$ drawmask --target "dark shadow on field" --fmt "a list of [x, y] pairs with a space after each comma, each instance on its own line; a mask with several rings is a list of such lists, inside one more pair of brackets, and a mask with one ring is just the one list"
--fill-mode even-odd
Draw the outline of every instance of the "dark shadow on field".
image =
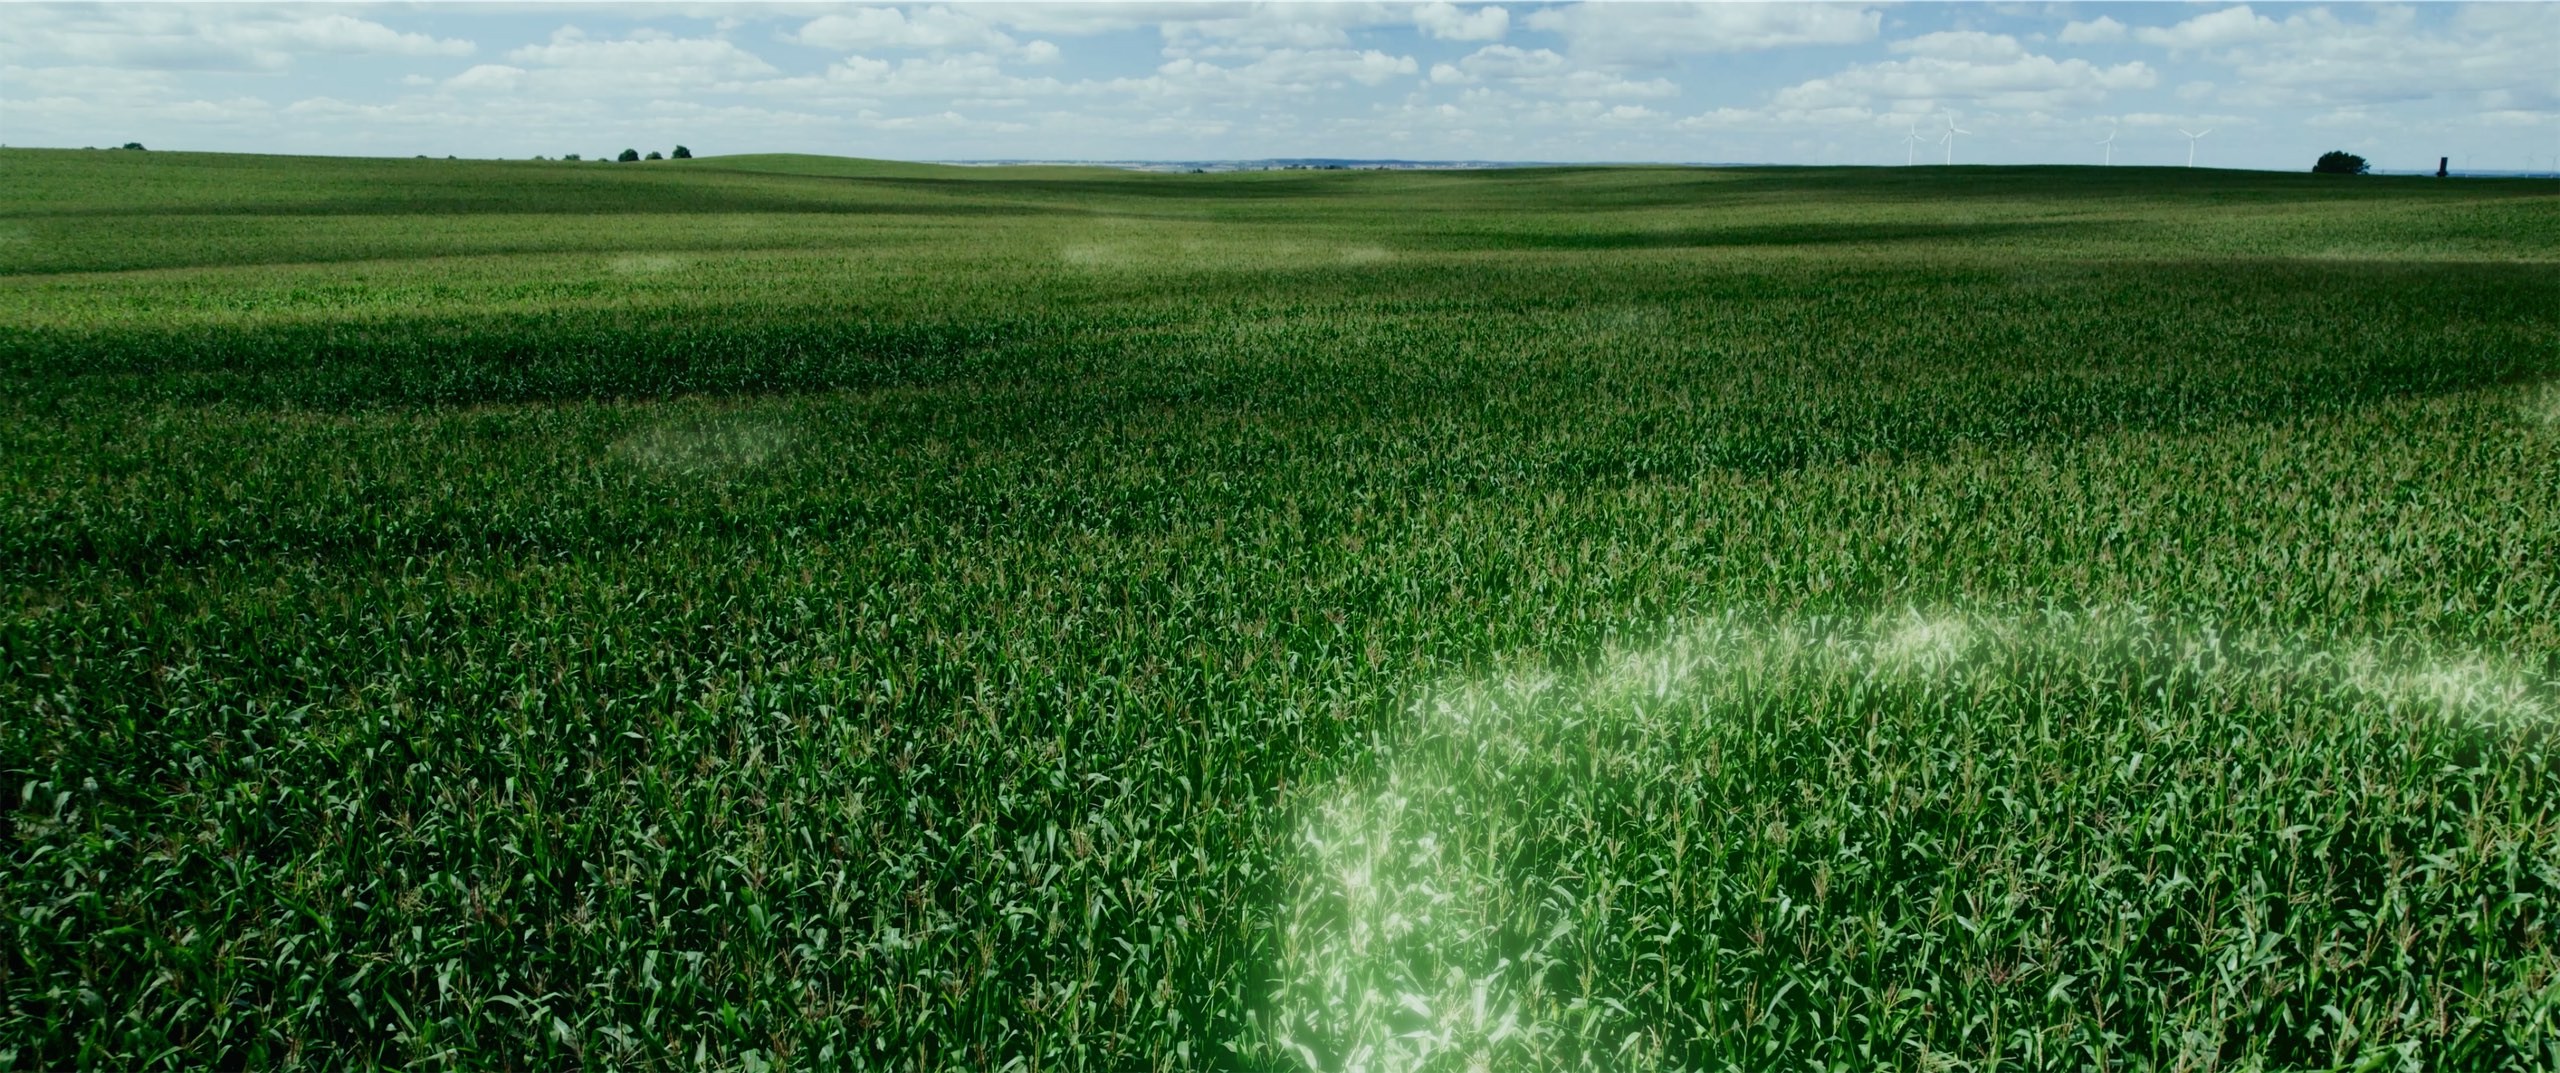
[[[526, 256], [648, 256], [669, 255], [746, 256], [855, 248], [856, 242], [838, 230], [774, 228], [744, 238], [716, 234], [654, 233], [637, 242], [627, 231], [604, 224], [581, 231], [490, 231], [451, 241], [335, 226], [327, 216], [300, 217], [281, 213], [257, 218], [283, 227], [306, 226], [310, 233], [225, 230], [238, 217], [204, 216], [187, 221], [203, 225], [156, 241], [92, 242], [88, 238], [120, 229], [111, 216], [81, 218], [85, 235], [0, 249], [0, 277], [389, 262], [432, 262], [439, 259]], [[967, 219], [919, 209], [884, 214], [919, 221]]]
[[[729, 306], [418, 315], [336, 320], [88, 328], [0, 326], [0, 384], [21, 398], [101, 396], [159, 403], [228, 403], [336, 410], [706, 395], [747, 395], [918, 385], [983, 374], [1022, 387], [1113, 405], [1277, 407], [1338, 415], [1368, 404], [1404, 411], [1451, 396], [1598, 390], [1609, 373], [1523, 340], [1518, 353], [1452, 354], [1435, 363], [1402, 339], [1471, 338], [1488, 308], [1519, 316], [1518, 331], [1590, 313], [1591, 298], [1551, 292], [1552, 269], [1489, 277], [1475, 264], [1414, 262], [1389, 285], [1324, 268], [1296, 276], [1259, 270], [1202, 274], [1173, 309], [1153, 300], [1062, 314], [1038, 309], [944, 309]], [[1743, 346], [1796, 371], [1728, 401], [1763, 395], [1790, 407], [1786, 377], [1814, 376], [1826, 392], [1896, 362], [1968, 376], [2080, 375], [2125, 386], [2125, 408], [2059, 424], [2095, 428], [2145, 411], [2144, 396], [2281, 369], [2323, 381], [2304, 390], [2339, 397], [2463, 389], [2560, 373], [2548, 344], [2560, 283], [2537, 264], [2400, 265], [2264, 259], [2048, 266], [2053, 287], [2023, 290], [2000, 270], [1872, 269], [1819, 278], [1739, 271], [1666, 276], [1645, 267], [1575, 269], [1628, 313], [1722, 306], [1777, 310], [1820, 326], [1834, 304], [1861, 316], [1773, 341], [1734, 321], [1732, 338], [1677, 341], [1700, 355], [1667, 370], [1706, 383], [1744, 369], [1717, 355]], [[1459, 241], [1566, 250], [1941, 240], [1948, 228], [1808, 225], [1638, 233], [1468, 235]], [[1232, 360], [1164, 367], [1157, 360], [1201, 329], [1226, 337], [1274, 286], [1314, 301], [1265, 324], [1273, 342]], [[2453, 326], [2494, 327], [2519, 341], [2504, 354], [2367, 332], [2351, 343], [2323, 321], [2350, 307], [2360, 320], [2433, 335]], [[1966, 308], [2003, 315], [1990, 334], [1940, 331], [1935, 325]], [[2230, 347], [2240, 329], [2277, 332], [2253, 343], [2247, 370], [2196, 346]], [[2048, 234], [2072, 224], [1965, 224], [1967, 234]], [[2299, 330], [2267, 320], [2270, 304], [2304, 303]], [[1341, 318], [1398, 329], [1385, 336], [1318, 326]], [[1345, 375], [1308, 379], [1298, 364], [1322, 359]], [[1644, 344], [1647, 328], [1612, 328], [1624, 344]], [[1892, 404], [1881, 394], [1851, 399], [1864, 410]], [[2127, 301], [2173, 314], [2109, 311]], [[2074, 291], [2100, 302], [2072, 313]], [[1897, 381], [1895, 395], [1929, 388]]]
[[0, 219], [149, 217], [438, 216], [532, 214], [554, 216], [653, 214], [787, 214], [978, 217], [1127, 215], [1114, 206], [1194, 202], [1206, 207], [1241, 202], [1333, 201], [1368, 189], [1335, 176], [1272, 178], [1259, 175], [1218, 176], [1228, 181], [1189, 181], [1205, 177], [1149, 174], [1088, 178], [950, 178], [908, 175], [825, 175], [703, 169], [686, 171], [504, 172], [471, 175], [469, 181], [428, 181], [432, 176], [359, 184], [334, 175], [302, 187], [207, 186], [174, 198], [78, 199], [59, 204], [33, 200], [0, 208]]
[[[1350, 206], [1371, 207], [1403, 220], [1474, 211], [1550, 212], [1654, 208], [1749, 210], [1780, 206], [1904, 207], [1920, 213], [1951, 203], [2078, 206], [2399, 199], [2550, 197], [2550, 182], [2444, 183], [2409, 177], [2346, 177], [2186, 168], [2053, 166], [1861, 167], [1573, 166], [1448, 170], [1255, 172], [1196, 175], [1041, 168], [961, 168], [841, 161], [849, 173], [698, 162], [692, 166], [319, 159], [171, 153], [112, 155], [16, 150], [0, 218], [226, 215], [401, 216], [512, 213], [560, 214], [797, 212], [860, 215], [1080, 215], [1153, 205], [1172, 212], [1244, 209], [1278, 218], [1321, 218]], [[1292, 213], [1292, 202], [1324, 212]]]
[[927, 178], [847, 178], [838, 181], [874, 187], [925, 190], [948, 196], [986, 196], [991, 190], [1085, 204], [1105, 203], [1114, 199], [1167, 200], [1205, 203], [1292, 201], [1356, 196], [1368, 192], [1333, 175], [1281, 178], [1219, 176], [1230, 181], [1197, 181], [1207, 177], [1138, 174], [1126, 179], [1019, 179], [994, 182]]
[[1922, 166], [1913, 167], [1731, 169], [1723, 172], [1719, 189], [1735, 194], [1809, 195], [1844, 203], [2016, 202], [2021, 199], [2083, 200], [2099, 204], [2130, 199], [2187, 205], [2244, 201], [2299, 202], [2432, 199], [2475, 201], [2484, 196], [2551, 196], [2555, 184], [2514, 183], [2510, 185], [2447, 183], [2419, 176], [2343, 176], [2204, 168], [2125, 166]]
[[[0, 214], [0, 219], [156, 217], [290, 217], [490, 215], [595, 216], [666, 214], [789, 214], [863, 216], [929, 216], [980, 217], [1092, 215], [1087, 209], [1012, 200], [853, 201], [838, 197], [793, 197], [671, 187], [608, 188], [570, 204], [539, 203], [505, 191], [451, 191], [418, 196], [409, 193], [340, 196], [285, 202], [207, 203], [113, 207], [97, 205], [25, 209]], [[845, 179], [831, 182], [893, 182]]]
[[500, 314], [464, 320], [421, 316], [350, 322], [84, 332], [0, 327], [0, 384], [39, 393], [99, 391], [140, 401], [189, 404], [225, 403], [348, 411], [396, 407], [471, 405], [876, 388], [941, 382], [980, 368], [989, 352], [1026, 333], [1024, 324], [995, 321], [902, 321], [811, 315], [787, 318], [735, 310], [647, 314]]
[[1696, 227], [1660, 229], [1447, 232], [1424, 236], [1422, 242], [1444, 250], [1615, 250], [1779, 246], [1823, 246], [1965, 241], [2017, 238], [2064, 240], [2122, 234], [2130, 229], [2122, 224], [2081, 221], [2006, 221], [1963, 223], [1904, 223], [1879, 221], [1854, 223], [1808, 222], [1731, 227]]
[[2525, 181], [2502, 183], [2444, 183], [2421, 177], [2350, 177], [2169, 167], [2001, 166], [1923, 166], [1908, 167], [1566, 167], [1396, 173], [1421, 192], [1436, 187], [1485, 209], [1515, 200], [1523, 210], [1684, 208], [1738, 210], [1826, 206], [1864, 211], [1900, 207], [1919, 213], [1953, 204], [2007, 209], [2036, 204], [2069, 211], [2133, 210], [2147, 203], [2161, 211], [2211, 204], [2438, 200], [2476, 202], [2483, 198], [2548, 197], [2560, 192], [2560, 183]]
[[[1239, 350], [1234, 307], [1202, 308], [1192, 320], [1159, 316], [895, 319], [890, 314], [749, 318], [743, 311], [532, 317], [81, 334], [0, 329], [0, 385], [19, 412], [203, 404], [345, 412], [587, 400], [898, 390], [901, 420], [939, 436], [1040, 453], [1126, 423], [1161, 428], [1174, 440], [1212, 428], [1249, 429], [1279, 452], [1368, 449], [1394, 460], [1379, 479], [1465, 498], [1726, 473], [1773, 477], [1820, 465], [1906, 462], [1984, 446], [2008, 449], [2133, 429], [2183, 435], [2560, 376], [2560, 282], [2537, 265], [2428, 265], [2176, 261], [2106, 268], [2091, 296], [2123, 300], [2123, 310], [2004, 287], [1997, 272], [1930, 283], [1884, 272], [1840, 273], [1782, 293], [1684, 299], [1756, 313], [1701, 339], [1616, 327], [1619, 309], [1659, 311], [1684, 300], [1671, 276], [1619, 306], [1574, 310], [1569, 301], [1490, 315], [1484, 306], [1340, 295], [1315, 310], [1352, 314], [1347, 330], [1289, 330]], [[503, 546], [574, 550], [643, 539], [663, 518], [579, 530], [505, 533], [442, 525], [392, 532], [226, 527], [142, 546], [63, 528], [11, 542], [29, 571], [108, 563], [134, 570], [289, 553], [355, 557]], [[987, 487], [939, 506], [962, 532], [999, 522], [1083, 524], [1100, 508], [1080, 485]], [[820, 540], [861, 522], [846, 504], [788, 497], [760, 520], [709, 514], [687, 524], [793, 526]], [[1151, 517], [1162, 491], [1135, 491], [1110, 517]], [[1433, 294], [1488, 280], [1448, 267]], [[1996, 328], [1948, 330], [2006, 310], [2018, 318]], [[1526, 302], [1533, 272], [1500, 290]], [[1477, 351], [1466, 339], [1500, 337], [1507, 349]], [[1579, 343], [1594, 327], [1619, 337]]]

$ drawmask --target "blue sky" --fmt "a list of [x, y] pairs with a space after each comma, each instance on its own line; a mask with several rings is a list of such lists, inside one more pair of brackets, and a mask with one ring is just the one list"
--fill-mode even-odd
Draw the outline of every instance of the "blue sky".
[[2101, 163], [2111, 130], [2116, 164], [2185, 164], [2193, 130], [2199, 165], [2300, 170], [2326, 148], [2349, 148], [2387, 169], [2431, 169], [2437, 155], [2480, 170], [2560, 169], [2560, 4], [1945, 4], [955, 3], [895, 6], [599, 2], [379, 4], [0, 4], [0, 143], [340, 154], [519, 157], [689, 146], [698, 154], [789, 151], [915, 159], [1209, 159], [1293, 156], [1886, 164], [1953, 158], [1956, 163]]

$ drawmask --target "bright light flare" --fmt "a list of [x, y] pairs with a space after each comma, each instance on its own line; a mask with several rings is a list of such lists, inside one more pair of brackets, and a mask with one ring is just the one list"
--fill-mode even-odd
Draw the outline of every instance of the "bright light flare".
[[788, 432], [778, 425], [752, 420], [727, 420], [714, 418], [674, 421], [647, 426], [625, 435], [611, 446], [613, 456], [647, 469], [690, 474], [732, 472], [762, 465], [787, 449], [790, 439]]
[[[1587, 789], [1662, 779], [1669, 794], [1712, 723], [1757, 706], [1839, 703], [1843, 697], [1911, 697], [1910, 688], [1943, 695], [1952, 686], [2011, 688], [2015, 702], [2028, 683], [1976, 679], [2016, 669], [2101, 690], [2191, 688], [2241, 701], [2274, 682], [2329, 691], [2321, 704], [2380, 705], [2386, 718], [2550, 718], [2547, 689], [2485, 657], [2410, 660], [2366, 650], [2326, 650], [2171, 626], [2137, 609], [2008, 618], [1911, 610], [1863, 621], [1756, 626], [1734, 618], [1692, 625], [1653, 647], [1605, 656], [1584, 676], [1525, 674], [1449, 685], [1415, 708], [1385, 770], [1349, 783], [1306, 820], [1279, 959], [1275, 1037], [1312, 1070], [1403, 1073], [1432, 1069], [1627, 1068], [1644, 1035], [1598, 1039], [1589, 1028], [1641, 1001], [1645, 981], [1585, 972], [1595, 935], [1646, 920], [1668, 937], [1698, 926], [1613, 878], [1614, 869], [1553, 876], [1520, 871], [1519, 862], [1579, 854], [1586, 840], [1659, 838], [1622, 859], [1680, 859], [1677, 819], [1629, 834], [1628, 817], [1594, 815]], [[1791, 834], [1782, 818], [1765, 835], [1782, 844]]]

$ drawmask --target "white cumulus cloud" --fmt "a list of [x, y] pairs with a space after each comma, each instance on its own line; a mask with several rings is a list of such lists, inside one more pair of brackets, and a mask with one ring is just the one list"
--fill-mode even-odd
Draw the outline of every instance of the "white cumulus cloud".
[[1661, 98], [1679, 95], [1678, 85], [1666, 79], [1630, 79], [1612, 71], [1577, 67], [1570, 58], [1549, 49], [1524, 49], [1507, 45], [1489, 45], [1452, 64], [1435, 64], [1430, 78], [1434, 83], [1465, 85], [1492, 83], [1531, 93], [1573, 99], [1604, 98]]
[[1158, 30], [1169, 47], [1180, 49], [1204, 44], [1228, 46], [1253, 51], [1287, 49], [1308, 51], [1348, 47], [1353, 31], [1383, 26], [1412, 25], [1416, 13], [1407, 4], [1345, 2], [1339, 3], [1174, 4], [1175, 11], [1159, 12]]
[[1879, 11], [1847, 4], [1667, 3], [1583, 3], [1537, 11], [1525, 21], [1530, 28], [1560, 34], [1575, 57], [1601, 63], [1652, 64], [1691, 54], [1743, 52], [1792, 46], [1860, 43], [1876, 38], [1882, 23]]
[[1497, 5], [1488, 4], [1468, 9], [1441, 0], [1414, 8], [1413, 23], [1431, 37], [1444, 40], [1475, 41], [1499, 40], [1506, 34], [1509, 24], [1509, 11]]
[[1903, 60], [1853, 66], [1835, 75], [1799, 83], [1775, 94], [1772, 103], [1785, 110], [1866, 106], [1879, 101], [1927, 102], [1964, 100], [1999, 108], [2027, 110], [2097, 102], [2109, 91], [2151, 88], [2158, 83], [2158, 71], [2138, 61], [2102, 67], [2081, 59], [2061, 59], [2022, 52], [1986, 62], [1926, 55]]
[[2027, 53], [2015, 37], [1974, 31], [1941, 31], [1891, 43], [1887, 48], [1894, 53], [1938, 59], [1978, 63], [2013, 60]]
[[384, 24], [339, 13], [317, 14], [289, 7], [240, 8], [212, 5], [105, 5], [78, 8], [10, 4], [8, 46], [13, 59], [31, 58], [153, 70], [286, 70], [297, 57], [316, 55], [372, 55], [434, 57], [465, 57], [476, 50], [472, 42], [396, 30]]
[[2083, 21], [2073, 21], [2067, 24], [2057, 37], [2060, 41], [2067, 44], [2089, 44], [2117, 42], [2125, 39], [2127, 32], [2125, 25], [2110, 17], [2101, 16], [2095, 20]]
[[990, 22], [964, 10], [942, 6], [902, 9], [882, 7], [857, 8], [848, 12], [826, 14], [810, 20], [784, 39], [793, 43], [846, 52], [862, 52], [874, 50], [979, 51], [1014, 54], [1038, 63], [1058, 58], [1057, 46], [1041, 39], [1022, 44]]
[[521, 88], [528, 73], [524, 68], [501, 64], [482, 64], [473, 66], [447, 80], [442, 84], [448, 88], [463, 91], [513, 92]]
[[2392, 5], [2344, 14], [2322, 7], [2289, 14], [2280, 23], [2240, 6], [2190, 19], [2166, 28], [2134, 30], [2136, 39], [2186, 52], [2210, 50], [2211, 62], [2226, 66], [2232, 76], [2216, 98], [2223, 103], [2257, 108], [2326, 107], [2467, 98], [2491, 108], [2560, 109], [2560, 78], [2553, 75], [2554, 57], [2560, 57], [2560, 18], [2553, 18], [2550, 3], [2474, 4], [2440, 25], [2423, 25], [2414, 9]]
[[1211, 90], [1305, 92], [1348, 83], [1374, 87], [1396, 77], [1414, 75], [1419, 67], [1411, 56], [1398, 56], [1374, 50], [1327, 49], [1323, 50], [1278, 49], [1245, 65], [1228, 67], [1188, 58], [1175, 58], [1159, 67], [1157, 74], [1171, 84]]
[[[1017, 101], [1033, 96], [1047, 96], [1059, 92], [1064, 86], [1052, 78], [1025, 79], [1006, 73], [995, 58], [983, 52], [933, 57], [911, 57], [895, 62], [854, 55], [827, 68], [823, 88], [832, 94], [850, 93], [867, 97], [918, 97], [952, 101], [975, 100], [982, 102]], [[792, 80], [792, 85], [769, 87], [795, 96], [806, 87], [806, 80]]]
[[733, 43], [719, 38], [683, 38], [656, 31], [642, 30], [620, 39], [592, 39], [573, 26], [556, 31], [546, 44], [524, 46], [510, 51], [506, 57], [515, 64], [616, 72], [685, 72], [724, 79], [747, 78], [776, 74], [778, 69]]
[[2281, 34], [2284, 28], [2273, 19], [2258, 15], [2247, 4], [2193, 17], [2165, 28], [2143, 27], [2133, 31], [2134, 39], [2143, 43], [2183, 50], [2216, 48], [2265, 39]]

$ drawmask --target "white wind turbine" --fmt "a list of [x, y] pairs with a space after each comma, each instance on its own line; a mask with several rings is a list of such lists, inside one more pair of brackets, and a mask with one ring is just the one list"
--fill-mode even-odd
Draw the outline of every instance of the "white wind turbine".
[[1963, 130], [1957, 127], [1950, 116], [1947, 121], [1949, 126], [1941, 140], [1946, 152], [1945, 164], [1952, 165], [1952, 144], [1956, 135], [1969, 135], [1973, 132]]
[[2190, 152], [2187, 164], [2189, 168], [2193, 168], [2198, 139], [2212, 132], [2212, 127], [2200, 132], [2187, 132], [2180, 128], [2180, 133], [2190, 138]]
[[2112, 124], [2109, 136], [2098, 143], [2105, 149], [2104, 164], [2109, 167], [2112, 163], [2112, 147], [2117, 135], [2116, 128]]
[[1916, 164], [1916, 146], [1926, 140], [1917, 134], [1916, 123], [1912, 123], [1906, 141], [1906, 166]]

